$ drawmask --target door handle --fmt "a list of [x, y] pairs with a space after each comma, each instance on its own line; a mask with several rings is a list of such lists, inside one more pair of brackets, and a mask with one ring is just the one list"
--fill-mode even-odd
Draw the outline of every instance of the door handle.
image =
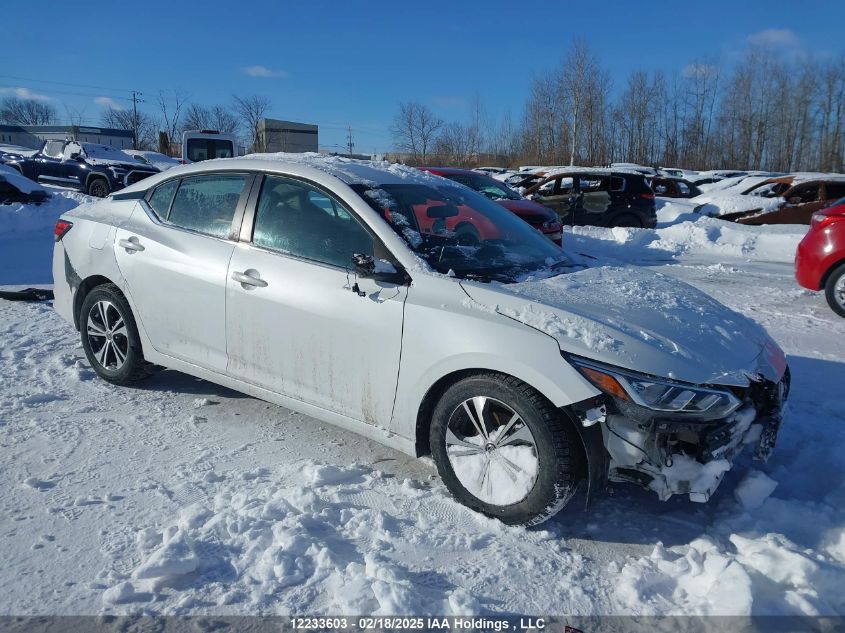
[[137, 252], [144, 251], [145, 247], [139, 243], [138, 238], [133, 236], [128, 239], [120, 239], [117, 244], [128, 252]]
[[246, 287], [265, 287], [268, 285], [267, 281], [261, 279], [257, 270], [249, 269], [243, 272], [233, 272], [230, 278]]

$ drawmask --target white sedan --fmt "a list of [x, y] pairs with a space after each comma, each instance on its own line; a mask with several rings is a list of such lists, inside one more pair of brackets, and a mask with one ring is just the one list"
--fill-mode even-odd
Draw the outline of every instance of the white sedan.
[[537, 524], [562, 509], [583, 483], [590, 499], [610, 480], [632, 482], [651, 488], [663, 499], [678, 493], [706, 502], [737, 454], [749, 443], [765, 459], [774, 443], [790, 378], [783, 353], [761, 328], [689, 286], [659, 275], [619, 268], [578, 265], [533, 228], [494, 202], [456, 183], [401, 166], [307, 155], [253, 156], [177, 167], [63, 215], [57, 224], [54, 257], [55, 309], [79, 330], [86, 356], [99, 377], [125, 385], [167, 366], [350, 429], [412, 455], [432, 454], [444, 483], [460, 502], [511, 524]]

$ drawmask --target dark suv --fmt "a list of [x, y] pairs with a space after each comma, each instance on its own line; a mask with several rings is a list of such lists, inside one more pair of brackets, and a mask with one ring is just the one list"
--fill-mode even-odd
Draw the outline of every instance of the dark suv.
[[24, 176], [37, 182], [75, 188], [92, 196], [105, 197], [113, 192], [159, 172], [156, 167], [141, 164], [120, 150], [109, 146], [91, 143], [60, 140], [47, 140], [41, 149], [31, 156], [12, 154], [5, 154], [2, 159], [5, 164], [16, 169]]
[[585, 225], [654, 228], [657, 224], [655, 201], [655, 196], [644, 175], [631, 172], [622, 172], [602, 169], [590, 170], [574, 169], [547, 175], [524, 192], [526, 196], [557, 212], [563, 222], [572, 225]]

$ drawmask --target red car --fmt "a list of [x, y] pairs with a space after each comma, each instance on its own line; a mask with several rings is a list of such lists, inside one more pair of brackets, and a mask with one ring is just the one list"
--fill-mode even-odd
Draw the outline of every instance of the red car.
[[562, 246], [562, 226], [558, 215], [549, 208], [524, 198], [503, 183], [485, 174], [466, 169], [442, 167], [421, 167], [420, 169], [438, 176], [444, 177], [469, 187], [474, 190], [497, 202], [531, 225], [558, 245]]
[[815, 291], [824, 290], [829, 305], [840, 316], [845, 317], [845, 198], [837, 201], [834, 205], [813, 214], [810, 229], [798, 246], [795, 259], [796, 279], [801, 286]]

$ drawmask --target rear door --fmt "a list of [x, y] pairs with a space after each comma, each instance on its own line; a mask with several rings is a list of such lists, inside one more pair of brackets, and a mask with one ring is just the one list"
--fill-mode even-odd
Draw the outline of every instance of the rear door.
[[399, 367], [406, 286], [357, 278], [350, 266], [354, 253], [372, 255], [384, 248], [341, 200], [313, 184], [292, 178], [267, 175], [254, 205], [254, 216], [247, 212], [240, 243], [231, 257], [226, 292], [228, 374], [280, 394], [367, 423], [386, 426], [391, 416]]
[[560, 176], [549, 180], [539, 187], [536, 193], [536, 201], [553, 210], [559, 215], [563, 223], [568, 224], [572, 224], [575, 219], [572, 213], [573, 207], [573, 179], [569, 176]]
[[222, 373], [227, 366], [225, 314], [226, 276], [253, 176], [245, 173], [212, 173], [165, 181], [150, 192], [145, 200], [139, 202], [128, 223], [117, 229], [114, 247], [118, 264], [125, 279], [140, 321], [154, 348], [161, 353]]

